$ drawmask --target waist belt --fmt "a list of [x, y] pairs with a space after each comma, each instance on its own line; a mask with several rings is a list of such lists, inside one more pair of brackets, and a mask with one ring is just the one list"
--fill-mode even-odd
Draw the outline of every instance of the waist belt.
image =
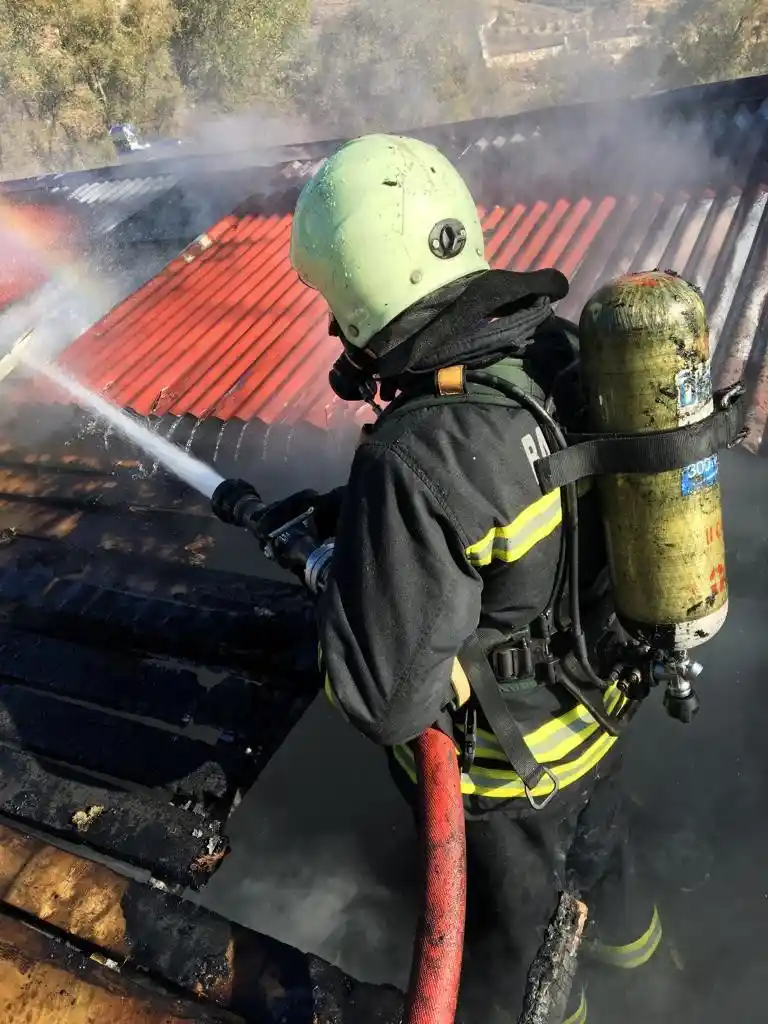
[[[549, 804], [559, 790], [559, 781], [550, 769], [538, 763], [526, 745], [521, 729], [506, 705], [497, 678], [479, 634], [476, 630], [466, 641], [459, 654], [459, 660], [469, 680], [473, 693], [505, 755], [523, 783], [529, 804], [536, 810], [542, 809]], [[467, 715], [473, 715], [475, 721], [466, 723], [465, 742], [464, 761], [470, 763], [474, 756], [474, 734], [476, 727], [476, 713], [468, 708]], [[552, 791], [537, 801], [532, 792], [546, 775], [552, 783]], [[509, 653], [504, 648], [502, 659]]]
[[[525, 742], [522, 731], [506, 703], [502, 689], [509, 691], [533, 688], [543, 681], [566, 684], [555, 674], [555, 667], [559, 662], [545, 641], [531, 637], [530, 629], [525, 628], [504, 641], [495, 643], [489, 651], [481, 632], [475, 631], [466, 641], [458, 656], [470, 683], [472, 696], [465, 710], [464, 746], [461, 769], [468, 773], [473, 762], [476, 745], [477, 716], [472, 697], [479, 706], [507, 759], [523, 783], [528, 803], [536, 810], [544, 808], [559, 791], [559, 782], [553, 772], [535, 759]], [[579, 690], [567, 685], [568, 690], [586, 707], [599, 723], [602, 717], [591, 701]], [[552, 791], [540, 799], [534, 799], [533, 792], [545, 775], [552, 781]], [[604, 621], [602, 608], [595, 606], [595, 621]], [[543, 669], [547, 679], [542, 680]]]

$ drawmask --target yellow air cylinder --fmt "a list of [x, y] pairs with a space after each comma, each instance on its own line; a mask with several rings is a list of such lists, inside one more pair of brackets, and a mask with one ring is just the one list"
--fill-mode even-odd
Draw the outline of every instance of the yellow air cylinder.
[[[617, 613], [624, 628], [637, 639], [664, 651], [683, 651], [703, 643], [718, 632], [726, 618], [728, 603], [718, 459], [716, 454], [684, 468], [656, 474], [622, 474], [598, 478]], [[582, 371], [592, 428], [595, 432], [642, 434], [696, 423], [713, 412], [708, 323], [702, 297], [694, 287], [672, 273], [656, 271], [624, 275], [600, 288], [585, 305], [580, 322]]]

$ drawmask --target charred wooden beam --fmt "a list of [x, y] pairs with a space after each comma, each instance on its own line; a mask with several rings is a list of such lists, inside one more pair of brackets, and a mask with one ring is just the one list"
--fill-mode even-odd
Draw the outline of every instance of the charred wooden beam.
[[546, 931], [544, 940], [529, 971], [522, 1013], [517, 1024], [559, 1024], [563, 1019], [576, 971], [578, 951], [587, 917], [587, 906], [571, 894], [565, 891], [561, 896], [555, 913]]
[[[225, 476], [249, 476], [266, 497], [276, 497], [293, 487], [299, 466], [306, 486], [319, 488], [341, 483], [348, 469], [360, 429], [354, 418], [339, 408], [332, 429], [321, 429], [305, 423], [266, 423], [258, 419], [221, 421], [213, 415], [198, 417], [188, 416], [154, 415], [148, 421], [152, 428], [187, 450], [195, 457], [209, 463]], [[8, 461], [56, 464], [60, 459], [91, 470], [110, 471], [116, 467], [143, 466], [145, 470], [153, 471], [153, 461], [128, 444], [112, 429], [95, 423], [93, 417], [73, 406], [23, 404], [19, 406], [17, 414], [4, 426], [0, 454]], [[151, 478], [164, 482], [169, 479], [161, 468]], [[162, 414], [163, 395], [156, 411]]]
[[44, 695], [19, 686], [4, 684], [0, 680], [0, 747], [11, 745], [56, 761], [154, 789], [167, 789], [171, 795], [222, 800], [250, 776], [249, 758], [232, 743], [219, 742], [215, 745], [143, 723]]
[[373, 986], [356, 982], [326, 962], [233, 923], [187, 900], [138, 884], [101, 865], [83, 859], [8, 828], [0, 827], [0, 902], [98, 951], [122, 965], [139, 969], [164, 982], [238, 1014], [250, 1024], [372, 1024], [395, 1024], [402, 1018], [402, 994], [390, 986]]
[[215, 724], [200, 720], [199, 701], [205, 701], [207, 691], [201, 687], [195, 672], [190, 669], [165, 666], [126, 652], [97, 650], [67, 640], [35, 635], [0, 626], [0, 676], [10, 678], [42, 692], [88, 702], [110, 709], [150, 718], [172, 725], [182, 725], [194, 718], [200, 724]]
[[[273, 625], [279, 627], [281, 621], [287, 620], [290, 624], [284, 631], [287, 636], [295, 618], [305, 618], [311, 602], [301, 587], [288, 583], [280, 583], [244, 573], [189, 566], [173, 565], [147, 557], [138, 562], [136, 556], [114, 551], [104, 551], [96, 562], [91, 553], [67, 543], [23, 536], [7, 535], [0, 546], [0, 568], [44, 568], [53, 574], [86, 580], [95, 585], [108, 588], [131, 581], [128, 588], [147, 596], [155, 596], [162, 599], [183, 599], [185, 595], [202, 599], [204, 604], [225, 610], [242, 612], [255, 607], [257, 618], [269, 617]], [[256, 542], [246, 532], [230, 530], [230, 536], [238, 538], [244, 552], [257, 552]], [[273, 604], [276, 611], [270, 614]]]
[[302, 685], [317, 686], [316, 652], [313, 607], [299, 587], [230, 573], [175, 567], [172, 573], [152, 559], [141, 563], [134, 557], [90, 555], [54, 541], [40, 542], [18, 537], [0, 547], [0, 614], [10, 624], [117, 650], [138, 649], [193, 660], [213, 666], [221, 665], [281, 675], [296, 693]]
[[158, 513], [145, 510], [133, 512], [84, 504], [54, 500], [14, 498], [10, 500], [0, 496], [0, 529], [50, 539], [64, 540], [93, 555], [108, 550], [160, 559], [175, 564], [195, 566], [204, 562], [216, 545], [210, 531], [216, 528], [209, 516], [176, 515], [170, 523], [158, 523]]
[[241, 1018], [214, 1008], [203, 1006], [191, 999], [152, 990], [101, 965], [96, 961], [17, 920], [12, 919], [0, 913], [0, 1019], [8, 1022], [23, 1021], [27, 1024], [92, 1024], [97, 1021], [115, 1024], [246, 1024]]
[[290, 688], [274, 680], [228, 675], [212, 685], [202, 687], [194, 670], [161, 664], [157, 658], [146, 658], [132, 652], [116, 649], [100, 650], [59, 638], [25, 632], [0, 625], [0, 675], [35, 690], [179, 726], [192, 722], [246, 738], [251, 745], [257, 745], [264, 734], [284, 736], [287, 717], [285, 691]]
[[[99, 713], [42, 703], [42, 698], [8, 691], [9, 712], [0, 733], [0, 741], [18, 743], [48, 757], [148, 786], [163, 785], [176, 778], [178, 792], [228, 800], [234, 789], [250, 786], [314, 698], [319, 689], [313, 609], [298, 587], [208, 570], [154, 574], [156, 563], [147, 566], [119, 556], [96, 559], [54, 543], [45, 544], [19, 539], [0, 549], [0, 616], [8, 625], [0, 626], [0, 683], [4, 673], [33, 690], [100, 704], [110, 709], [157, 717], [164, 722], [190, 721], [222, 730], [239, 743], [206, 748], [189, 740], [156, 735], [149, 726], [120, 724], [99, 718]], [[169, 674], [141, 659], [149, 655], [195, 661], [209, 668], [229, 670], [235, 665], [247, 676], [229, 674], [211, 686], [198, 686], [194, 673], [176, 668]], [[39, 709], [48, 708], [52, 716], [72, 719], [74, 731], [84, 736], [82, 744], [71, 744], [69, 727], [44, 729]], [[128, 584], [136, 588], [132, 593], [112, 588]], [[145, 733], [149, 744], [127, 736]], [[147, 748], [142, 760], [134, 755], [140, 746]], [[106, 743], [108, 733], [125, 739]]]
[[226, 855], [227, 846], [215, 821], [142, 794], [129, 793], [41, 761], [26, 752], [0, 747], [0, 815], [71, 841], [86, 844], [94, 850], [147, 870], [161, 880], [197, 888], [205, 882]]
[[137, 507], [151, 511], [158, 508], [174, 514], [196, 514], [208, 519], [212, 518], [209, 501], [178, 483], [154, 478], [137, 478], [136, 470], [115, 468], [89, 469], [84, 466], [61, 463], [45, 463], [30, 461], [31, 455], [23, 461], [11, 462], [7, 455], [0, 454], [0, 500], [61, 503], [61, 507], [79, 507], [125, 513]]

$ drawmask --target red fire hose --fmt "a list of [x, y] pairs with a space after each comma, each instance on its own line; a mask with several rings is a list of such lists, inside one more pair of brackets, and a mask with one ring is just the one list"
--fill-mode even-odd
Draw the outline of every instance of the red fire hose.
[[422, 906], [416, 933], [406, 1004], [405, 1024], [453, 1024], [457, 1007], [463, 950], [466, 902], [466, 853], [465, 826], [458, 763], [453, 740], [432, 726], [414, 741], [418, 780], [418, 799], [424, 881]]

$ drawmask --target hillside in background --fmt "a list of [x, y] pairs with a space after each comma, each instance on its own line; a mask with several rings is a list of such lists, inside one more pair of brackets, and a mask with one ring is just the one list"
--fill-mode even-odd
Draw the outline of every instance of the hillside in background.
[[[219, 148], [265, 141], [263, 127], [293, 138], [327, 132], [345, 134], [372, 128], [397, 128], [515, 112], [526, 107], [630, 94], [763, 72], [768, 64], [765, 0], [545, 0], [494, 0], [421, 0], [416, 18], [411, 0], [140, 0], [0, 0], [0, 177], [99, 165], [116, 159], [106, 134], [111, 124], [130, 120], [147, 138], [186, 138]], [[245, 114], [260, 127], [254, 134], [239, 131], [237, 116]]]

